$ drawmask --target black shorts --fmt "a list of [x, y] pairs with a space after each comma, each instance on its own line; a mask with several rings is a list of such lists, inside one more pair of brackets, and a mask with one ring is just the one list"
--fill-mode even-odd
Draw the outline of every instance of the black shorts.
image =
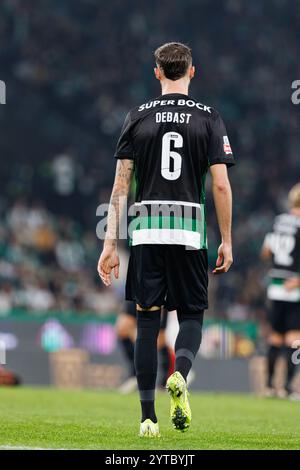
[[[136, 303], [132, 301], [125, 301], [122, 307], [122, 313], [123, 313], [132, 317], [136, 318]], [[165, 330], [167, 325], [168, 317], [168, 311], [164, 308], [163, 307], [161, 314], [161, 323], [160, 328], [161, 330]]]
[[164, 305], [167, 310], [176, 310], [185, 313], [196, 313], [208, 308], [207, 294], [208, 280], [207, 270], [208, 266], [206, 250], [202, 250], [186, 249], [185, 246], [175, 245], [145, 245], [132, 246], [129, 262], [126, 285], [126, 300], [133, 300], [143, 308]]
[[300, 302], [274, 301], [272, 301], [268, 314], [268, 318], [270, 323], [273, 330], [281, 334], [285, 334], [286, 332], [296, 330], [300, 330]]

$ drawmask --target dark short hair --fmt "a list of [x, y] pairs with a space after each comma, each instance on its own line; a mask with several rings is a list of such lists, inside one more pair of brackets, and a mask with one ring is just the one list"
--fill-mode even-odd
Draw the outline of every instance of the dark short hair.
[[186, 73], [189, 67], [192, 63], [192, 57], [191, 50], [188, 46], [178, 42], [173, 42], [164, 44], [155, 50], [154, 57], [155, 55], [156, 64], [162, 69], [165, 76], [167, 78], [174, 81], [179, 79], [183, 77]]

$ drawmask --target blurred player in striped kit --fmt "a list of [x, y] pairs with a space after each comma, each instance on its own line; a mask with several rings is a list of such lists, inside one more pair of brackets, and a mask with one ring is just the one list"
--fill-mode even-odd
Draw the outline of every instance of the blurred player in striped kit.
[[[272, 267], [269, 273], [270, 280], [267, 292], [267, 297], [270, 302], [268, 313], [271, 330], [268, 340], [269, 345], [267, 358], [268, 362], [268, 371], [266, 395], [271, 396], [289, 397], [293, 399], [299, 399], [300, 395], [293, 392], [292, 383], [296, 369], [295, 352], [300, 340], [300, 182], [289, 191], [289, 212], [276, 216], [275, 218], [272, 232], [266, 235], [262, 249], [262, 260], [271, 260]], [[273, 379], [276, 363], [282, 353], [286, 359], [287, 373], [284, 389], [279, 391], [274, 388]]]

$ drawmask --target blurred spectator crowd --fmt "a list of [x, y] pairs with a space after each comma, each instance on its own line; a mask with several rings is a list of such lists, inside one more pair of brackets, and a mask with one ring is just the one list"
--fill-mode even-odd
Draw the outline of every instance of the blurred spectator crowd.
[[27, 204], [22, 200], [18, 200], [2, 214], [2, 221], [0, 229], [0, 278], [1, 282], [0, 297], [0, 315], [5, 315], [13, 309], [25, 309], [36, 313], [51, 310], [68, 312], [79, 311], [105, 313], [113, 312], [117, 308], [115, 296], [103, 289], [97, 279], [96, 267], [99, 249], [97, 240], [93, 232], [83, 230], [74, 220], [63, 217], [56, 217], [39, 203]]
[[[270, 228], [274, 214], [285, 209], [287, 189], [299, 179], [299, 110], [291, 101], [291, 82], [300, 78], [299, 48], [300, 40], [300, 3], [295, 0], [273, 0], [246, 2], [235, 0], [159, 0], [138, 0], [102, 2], [95, 0], [40, 0], [37, 5], [35, 0], [2, 0], [0, 6], [0, 79], [7, 83], [7, 104], [0, 107], [1, 136], [0, 143], [1, 220], [0, 231], [0, 313], [19, 307], [37, 311], [52, 309], [102, 312], [115, 309], [119, 293], [103, 290], [96, 276], [96, 266], [101, 244], [95, 236], [97, 204], [108, 201], [114, 172], [114, 147], [126, 112], [132, 107], [159, 93], [158, 83], [153, 78], [153, 50], [164, 41], [179, 40], [192, 46], [197, 75], [191, 87], [191, 94], [205, 103], [216, 107], [224, 118], [238, 165], [230, 172], [234, 193], [234, 265], [231, 273], [211, 282], [211, 312], [222, 317], [242, 320], [259, 316], [264, 306], [265, 269], [259, 261], [259, 250], [266, 231]], [[210, 266], [214, 263], [219, 238], [209, 188], [207, 188]]]

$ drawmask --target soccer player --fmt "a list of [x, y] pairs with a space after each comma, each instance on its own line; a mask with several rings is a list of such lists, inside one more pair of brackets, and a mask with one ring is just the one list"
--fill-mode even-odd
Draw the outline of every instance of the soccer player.
[[[134, 346], [136, 338], [136, 306], [135, 302], [129, 301], [125, 301], [122, 309], [122, 313], [119, 314], [116, 326], [117, 335], [122, 346], [123, 353], [127, 361], [129, 376], [120, 387], [120, 392], [126, 394], [135, 391], [137, 386], [134, 364]], [[160, 369], [161, 369], [160, 378], [158, 385], [159, 388], [164, 388], [171, 370], [172, 372], [173, 364], [172, 358], [173, 354], [171, 349], [167, 344], [165, 331], [167, 326], [168, 312], [165, 308], [162, 309], [161, 318], [160, 329], [157, 342], [158, 346]]]
[[156, 66], [154, 72], [161, 85], [161, 95], [131, 110], [126, 117], [116, 149], [117, 167], [108, 216], [106, 237], [103, 250], [99, 260], [98, 271], [105, 285], [111, 285], [111, 271], [118, 278], [119, 262], [117, 250], [117, 238], [120, 213], [123, 209], [133, 173], [137, 182], [135, 204], [138, 215], [130, 227], [132, 242], [127, 278], [126, 299], [135, 301], [137, 310], [137, 336], [135, 350], [135, 366], [141, 405], [140, 435], [150, 437], [160, 435], [154, 404], [157, 367], [157, 336], [159, 331], [161, 306], [177, 311], [179, 330], [175, 345], [175, 372], [168, 378], [167, 385], [171, 401], [171, 419], [176, 430], [187, 431], [191, 422], [191, 413], [188, 397], [186, 379], [201, 343], [203, 315], [208, 305], [207, 300], [208, 269], [205, 215], [205, 177], [209, 168], [212, 176], [212, 188], [221, 237], [214, 274], [226, 273], [232, 262], [231, 224], [232, 198], [226, 167], [233, 165], [234, 161], [225, 126], [218, 112], [194, 99], [188, 93], [190, 82], [195, 73], [190, 47], [179, 43], [166, 43], [155, 51]]
[[300, 182], [291, 189], [288, 197], [290, 209], [288, 213], [278, 215], [275, 219], [272, 232], [266, 235], [262, 249], [262, 259], [267, 260], [271, 259], [272, 265], [270, 272], [270, 281], [267, 291], [267, 296], [270, 301], [269, 320], [272, 330], [268, 339], [269, 346], [267, 358], [268, 370], [266, 396], [274, 396], [278, 394], [273, 385], [273, 377], [277, 359], [284, 352], [287, 366], [287, 374], [284, 390], [277, 392], [282, 397], [288, 396], [295, 399], [298, 395], [292, 391], [292, 380], [294, 376], [296, 367], [292, 359], [297, 346], [295, 341], [300, 340]]

